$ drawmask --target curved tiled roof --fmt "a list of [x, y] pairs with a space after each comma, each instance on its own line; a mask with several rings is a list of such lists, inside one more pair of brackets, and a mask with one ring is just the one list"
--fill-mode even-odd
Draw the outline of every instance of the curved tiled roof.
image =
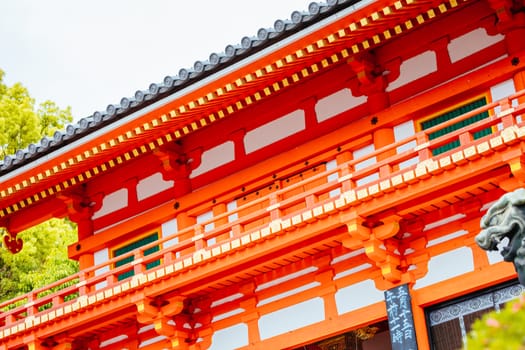
[[15, 169], [98, 129], [124, 117], [148, 105], [174, 93], [187, 86], [192, 84], [245, 58], [317, 22], [322, 19], [358, 2], [360, 0], [327, 0], [327, 2], [313, 2], [309, 4], [308, 11], [293, 11], [289, 20], [276, 20], [272, 28], [260, 28], [254, 36], [244, 36], [238, 45], [227, 45], [222, 53], [211, 53], [207, 59], [196, 61], [192, 68], [181, 68], [176, 76], [167, 75], [161, 83], [152, 83], [147, 90], [139, 90], [131, 97], [123, 97], [118, 104], [109, 104], [105, 111], [97, 111], [92, 115], [81, 119], [75, 124], [69, 124], [63, 131], [56, 131], [53, 137], [44, 137], [38, 144], [30, 144], [27, 148], [18, 150], [14, 155], [9, 155], [0, 161], [0, 175], [7, 173]]

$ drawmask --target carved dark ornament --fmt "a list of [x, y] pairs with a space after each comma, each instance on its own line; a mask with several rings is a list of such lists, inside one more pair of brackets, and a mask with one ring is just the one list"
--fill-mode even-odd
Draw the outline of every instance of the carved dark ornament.
[[23, 242], [22, 239], [18, 238], [16, 233], [10, 233], [9, 231], [5, 230], [4, 229], [5, 236], [4, 234], [3, 241], [5, 245], [5, 246], [11, 253], [15, 254], [21, 251], [23, 246]]
[[480, 225], [482, 230], [476, 237], [477, 244], [484, 250], [498, 250], [505, 261], [513, 263], [519, 278], [520, 284], [525, 285], [525, 189], [521, 188], [504, 195], [496, 202], [491, 206], [481, 221]]

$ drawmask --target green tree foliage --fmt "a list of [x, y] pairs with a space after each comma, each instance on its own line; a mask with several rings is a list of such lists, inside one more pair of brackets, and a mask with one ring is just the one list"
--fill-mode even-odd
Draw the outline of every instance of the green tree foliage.
[[[24, 240], [24, 246], [21, 252], [14, 255], [4, 248], [0, 248], [0, 302], [40, 287], [72, 274], [78, 270], [78, 264], [68, 259], [66, 246], [76, 241], [76, 226], [68, 220], [52, 219], [18, 234]], [[35, 108], [35, 101], [24, 86], [18, 82], [9, 87], [3, 82], [4, 73], [0, 68], [0, 158], [13, 154], [19, 149], [23, 149], [31, 143], [36, 143], [44, 136], [50, 136], [58, 129], [63, 129], [66, 123], [72, 121], [71, 108], [61, 109], [52, 101], [45, 101]], [[0, 237], [4, 233], [0, 227]]]
[[31, 143], [36, 143], [44, 136], [50, 136], [58, 129], [62, 129], [67, 123], [72, 121], [71, 110], [69, 106], [65, 109], [60, 109], [53, 101], [45, 101], [35, 108], [35, 100], [30, 96], [28, 91], [22, 84], [18, 83], [8, 86], [3, 82], [4, 72], [0, 69], [0, 158], [10, 154], [14, 154], [16, 150], [24, 148]]
[[508, 303], [505, 306], [500, 312], [490, 312], [475, 322], [467, 339], [466, 349], [471, 350], [500, 350], [504, 349], [513, 350], [525, 350], [525, 297], [523, 294], [519, 299]]
[[24, 246], [21, 252], [14, 254], [5, 249], [0, 249], [0, 301], [9, 299], [36, 289], [73, 274], [79, 270], [77, 262], [68, 259], [66, 246], [76, 241], [76, 229], [74, 224], [68, 220], [52, 219], [41, 224], [24, 231], [17, 235], [24, 240]]

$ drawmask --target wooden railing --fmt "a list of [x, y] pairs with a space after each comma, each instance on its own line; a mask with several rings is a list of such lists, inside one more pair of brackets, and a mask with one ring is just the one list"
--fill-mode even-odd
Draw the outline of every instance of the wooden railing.
[[[32, 316], [36, 316], [69, 305], [73, 308], [79, 307], [78, 300], [86, 301], [87, 296], [93, 297], [103, 291], [134, 280], [164, 266], [178, 264], [184, 268], [187, 259], [195, 258], [195, 254], [212, 255], [214, 249], [219, 249], [226, 242], [231, 242], [245, 234], [266, 228], [273, 222], [288, 220], [293, 225], [295, 216], [306, 209], [310, 209], [334, 202], [350, 190], [358, 190], [378, 183], [416, 167], [416, 163], [403, 168], [403, 162], [414, 159], [419, 163], [432, 158], [432, 150], [455, 140], [459, 140], [461, 149], [478, 145], [500, 134], [498, 130], [521, 126], [517, 119], [525, 110], [525, 103], [518, 103], [525, 95], [525, 89], [504, 99], [478, 108], [444, 123], [422, 131], [403, 140], [381, 148], [365, 156], [339, 165], [331, 170], [321, 171], [302, 181], [280, 189], [221, 214], [151, 243], [39, 289], [0, 304], [0, 329], [6, 329]], [[486, 111], [491, 113], [490, 117], [447, 134], [433, 140], [429, 140], [429, 135], [451, 125]], [[355, 165], [375, 157], [380, 158], [385, 154], [393, 154], [360, 170], [354, 171]], [[295, 195], [286, 195], [304, 186], [323, 180], [322, 184]], [[474, 140], [473, 133], [492, 127], [493, 134]], [[359, 185], [356, 183], [372, 174], [378, 174], [378, 179]], [[117, 262], [131, 255], [135, 260], [123, 266], [115, 267]], [[119, 282], [119, 276], [132, 270], [134, 276]], [[144, 251], [156, 246], [162, 247], [159, 251], [145, 256]], [[160, 266], [148, 270], [147, 265], [155, 261], [162, 261]], [[457, 151], [456, 149], [433, 158], [442, 158]], [[215, 227], [207, 232], [204, 228], [213, 223]], [[395, 150], [408, 147], [408, 150], [399, 153]], [[228, 219], [237, 214], [237, 219], [232, 222]], [[176, 245], [170, 243], [177, 239]], [[261, 223], [254, 228], [254, 223]], [[498, 107], [501, 111], [496, 113]]]

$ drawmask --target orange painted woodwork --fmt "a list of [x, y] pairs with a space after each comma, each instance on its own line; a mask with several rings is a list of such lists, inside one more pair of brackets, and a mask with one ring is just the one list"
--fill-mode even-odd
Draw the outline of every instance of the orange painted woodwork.
[[523, 13], [512, 9], [511, 1], [384, 1], [350, 4], [344, 1], [310, 5], [308, 13], [294, 13], [290, 22], [276, 22], [276, 27], [227, 50], [214, 67], [210, 56], [205, 78], [196, 69], [179, 73], [177, 86], [170, 78], [151, 88], [150, 101], [128, 110], [120, 105], [117, 120], [108, 114], [84, 118], [89, 130], [73, 125], [72, 133], [45, 152], [0, 165], [0, 227], [4, 228], [6, 245], [16, 251], [20, 232], [52, 217], [67, 217], [78, 224], [78, 242], [68, 247], [69, 258], [80, 261], [80, 273], [0, 304], [0, 350], [40, 349], [182, 349], [318, 349], [352, 338], [353, 348], [384, 349], [391, 345], [384, 291], [408, 283], [415, 334], [419, 349], [442, 349], [435, 338], [443, 324], [462, 323], [459, 333], [468, 331], [467, 321], [445, 317], [448, 305], [458, 305], [501, 290], [510, 295], [519, 288], [512, 266], [478, 248], [474, 240], [482, 216], [490, 204], [506, 192], [524, 186], [525, 109]]

